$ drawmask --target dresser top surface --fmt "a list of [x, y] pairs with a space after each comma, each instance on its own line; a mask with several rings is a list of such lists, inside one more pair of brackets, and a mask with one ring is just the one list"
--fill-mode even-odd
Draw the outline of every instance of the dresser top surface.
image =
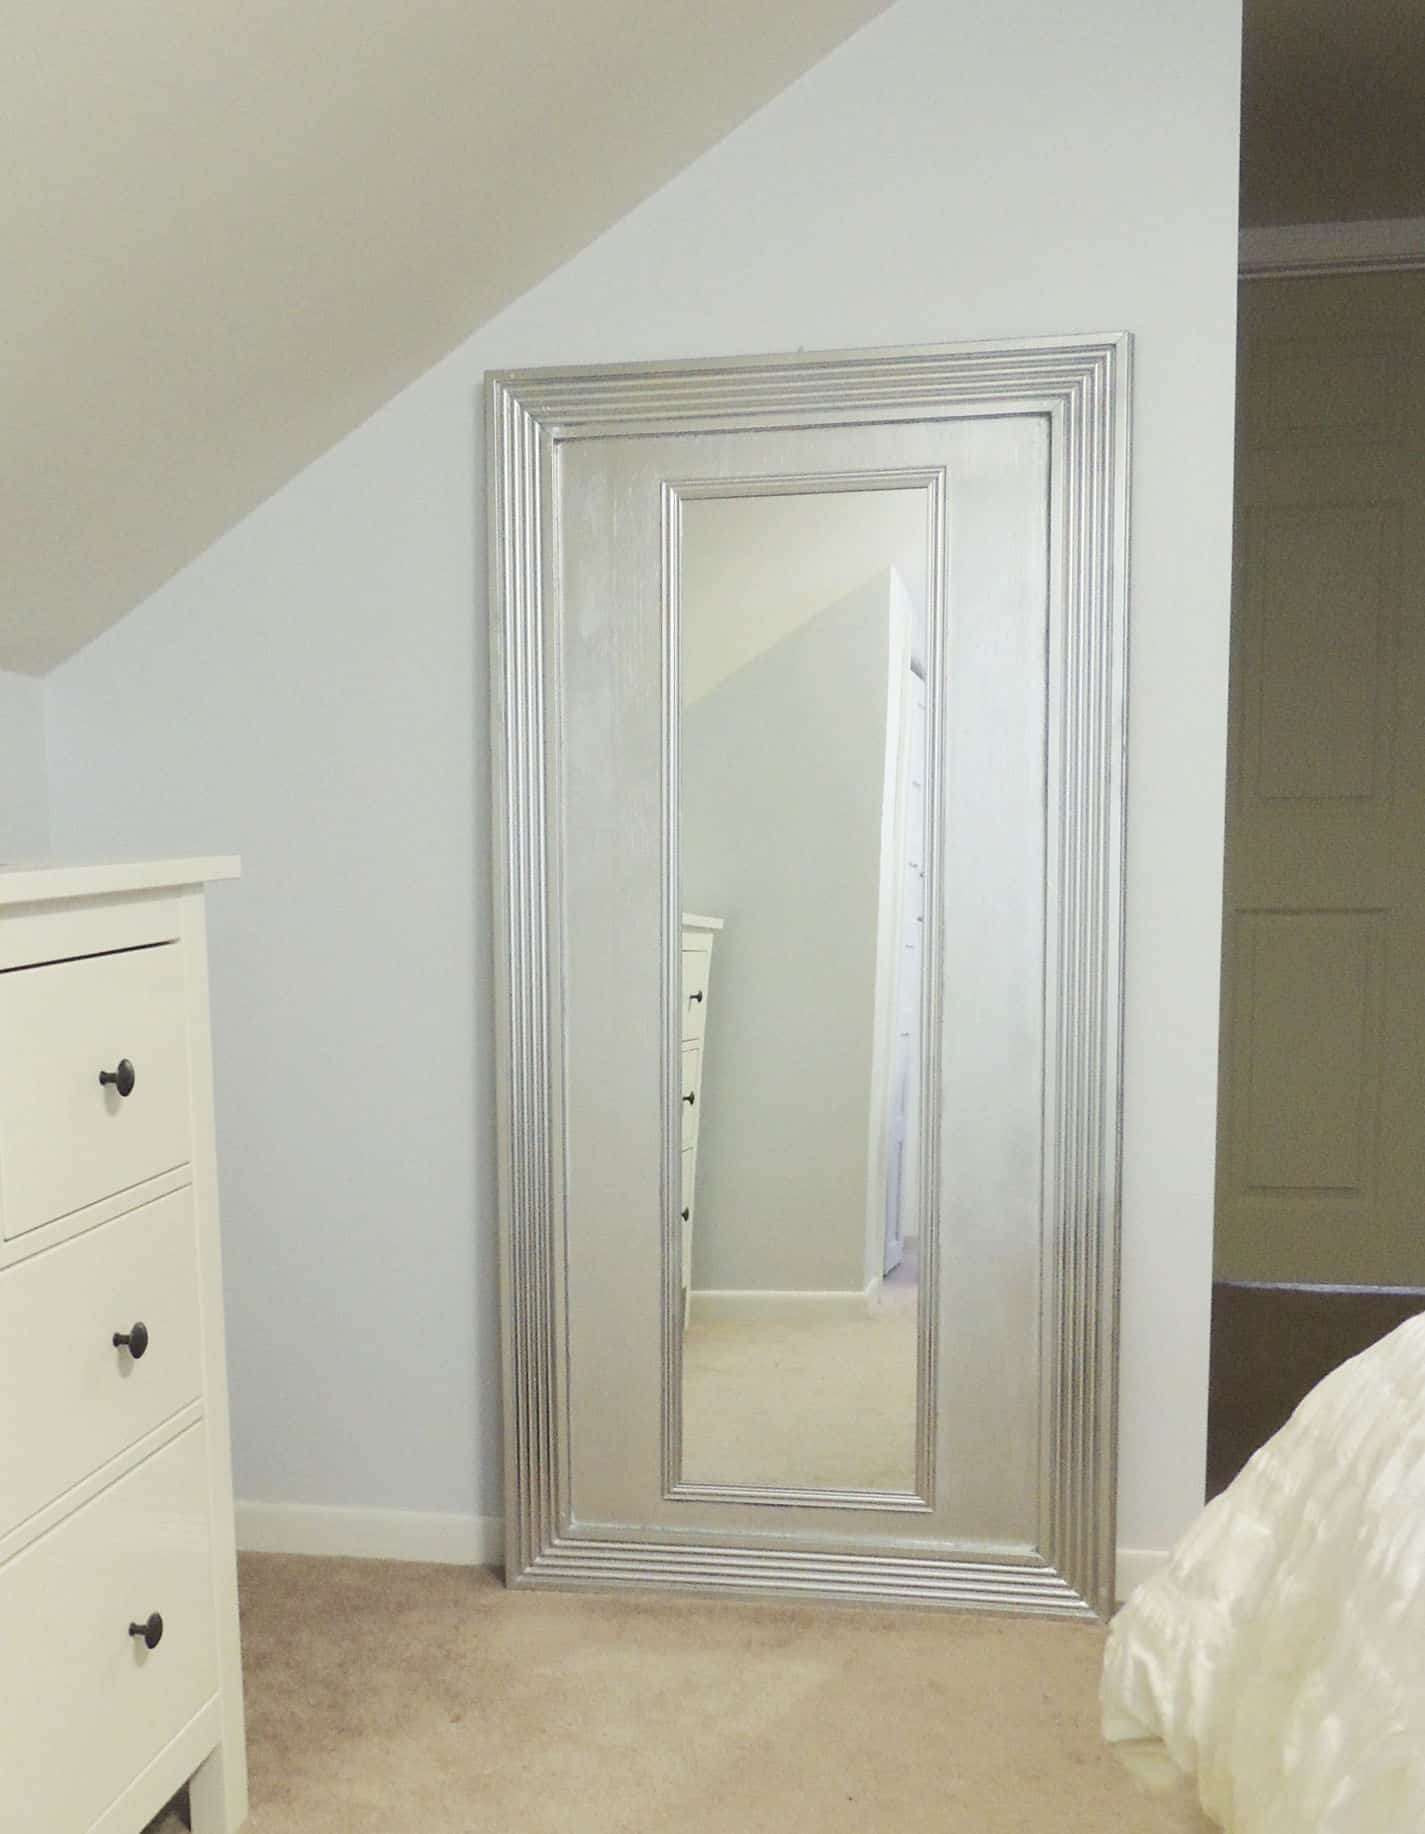
[[241, 862], [234, 856], [207, 856], [161, 860], [74, 864], [62, 863], [0, 864], [0, 908], [188, 887], [239, 876]]

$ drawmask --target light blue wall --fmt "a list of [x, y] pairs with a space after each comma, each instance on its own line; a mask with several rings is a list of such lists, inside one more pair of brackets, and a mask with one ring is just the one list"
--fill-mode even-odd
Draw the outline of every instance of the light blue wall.
[[49, 850], [49, 819], [44, 719], [44, 685], [41, 680], [0, 670], [0, 862], [19, 863], [46, 858]]

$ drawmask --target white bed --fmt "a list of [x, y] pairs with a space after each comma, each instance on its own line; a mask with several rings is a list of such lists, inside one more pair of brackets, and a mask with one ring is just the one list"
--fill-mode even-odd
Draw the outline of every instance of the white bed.
[[1103, 1679], [1104, 1732], [1109, 1741], [1161, 1740], [1182, 1770], [1195, 1775], [1203, 1810], [1232, 1834], [1425, 1834], [1425, 1317], [1416, 1317], [1326, 1378], [1184, 1537], [1168, 1566], [1136, 1591], [1111, 1626]]

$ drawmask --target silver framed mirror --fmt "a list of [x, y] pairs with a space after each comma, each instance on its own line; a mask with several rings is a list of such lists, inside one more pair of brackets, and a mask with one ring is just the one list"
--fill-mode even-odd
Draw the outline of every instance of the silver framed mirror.
[[500, 1190], [508, 1578], [515, 1584], [643, 1585], [1095, 1615], [1113, 1599], [1130, 340], [1113, 336], [491, 375], [487, 394], [494, 719]]

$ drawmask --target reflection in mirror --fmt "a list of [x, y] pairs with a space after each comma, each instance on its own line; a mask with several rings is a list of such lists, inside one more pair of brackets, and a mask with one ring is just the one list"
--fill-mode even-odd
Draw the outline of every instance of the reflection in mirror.
[[926, 650], [930, 506], [926, 488], [850, 488], [826, 489], [681, 498], [679, 836], [682, 911], [681, 1130], [684, 1320], [682, 1483], [908, 1494], [916, 1489], [923, 968], [927, 816]]

